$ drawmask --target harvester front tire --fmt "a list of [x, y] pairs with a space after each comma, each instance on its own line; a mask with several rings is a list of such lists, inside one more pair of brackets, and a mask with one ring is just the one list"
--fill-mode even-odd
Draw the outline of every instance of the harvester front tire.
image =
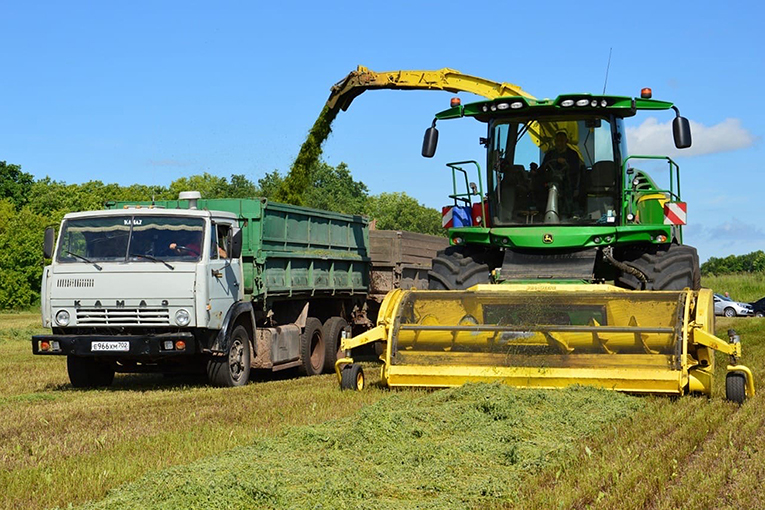
[[220, 387], [236, 387], [246, 385], [249, 380], [251, 352], [250, 349], [250, 339], [246, 328], [240, 325], [232, 331], [227, 351], [224, 356], [217, 356], [212, 358], [208, 361], [207, 368], [208, 380], [212, 385]]
[[361, 365], [355, 363], [344, 366], [341, 373], [341, 389], [346, 390], [362, 391], [365, 385], [365, 377]]
[[624, 254], [622, 261], [643, 273], [649, 279], [644, 288], [642, 282], [634, 275], [623, 272], [617, 279], [617, 286], [635, 290], [681, 290], [687, 287], [693, 290], [699, 290], [701, 286], [701, 281], [698, 252], [694, 247], [684, 245], [670, 244], [672, 245], [654, 246], [629, 251]]
[[112, 366], [105, 362], [98, 361], [92, 358], [67, 355], [67, 369], [70, 381], [73, 387], [78, 388], [89, 388], [106, 387], [111, 385], [114, 378], [115, 372]]
[[485, 250], [478, 250], [474, 248], [461, 246], [450, 246], [443, 250], [438, 252], [436, 258], [432, 260], [432, 269], [428, 272], [429, 290], [463, 290], [478, 284], [489, 283], [491, 269], [488, 262], [489, 256]]
[[314, 317], [310, 317], [306, 320], [306, 324], [303, 333], [300, 338], [301, 360], [302, 362], [299, 368], [300, 374], [311, 376], [320, 374], [324, 367], [326, 351], [325, 342], [325, 338], [322, 329], [322, 324], [320, 320]]
[[335, 363], [339, 358], [343, 357], [343, 353], [340, 349], [343, 330], [349, 325], [346, 320], [340, 317], [331, 317], [323, 324], [323, 332], [326, 350], [324, 364], [324, 373], [332, 373], [335, 369]]
[[727, 400], [741, 404], [746, 400], [746, 375], [741, 372], [731, 372], [726, 375], [726, 398]]

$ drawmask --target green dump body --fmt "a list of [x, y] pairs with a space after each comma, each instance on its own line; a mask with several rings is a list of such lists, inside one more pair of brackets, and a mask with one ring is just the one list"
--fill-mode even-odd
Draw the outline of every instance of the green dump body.
[[[368, 219], [362, 216], [350, 215], [270, 202], [265, 199], [199, 199], [196, 207], [201, 210], [222, 211], [237, 214], [242, 232], [242, 260], [245, 294], [254, 301], [262, 302], [265, 308], [275, 300], [339, 296], [366, 295], [369, 291], [370, 268]], [[114, 209], [138, 205], [169, 209], [188, 209], [188, 201], [169, 200], [150, 202], [107, 202], [107, 208]]]

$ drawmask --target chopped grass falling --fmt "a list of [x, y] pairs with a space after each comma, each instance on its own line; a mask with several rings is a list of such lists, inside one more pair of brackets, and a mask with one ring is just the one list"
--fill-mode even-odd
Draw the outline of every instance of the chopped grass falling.
[[549, 465], [563, 464], [577, 452], [580, 441], [606, 425], [634, 413], [644, 405], [641, 398], [591, 388], [575, 387], [559, 391], [525, 390], [494, 384], [472, 384], [459, 388], [426, 393], [413, 399], [397, 392], [347, 418], [309, 427], [293, 427], [280, 436], [258, 440], [251, 446], [238, 448], [213, 458], [147, 475], [136, 483], [112, 492], [108, 498], [93, 508], [182, 508], [214, 506], [216, 501], [228, 508], [278, 507], [283, 508], [403, 508], [462, 508], [493, 501], [514, 499], [523, 480]]

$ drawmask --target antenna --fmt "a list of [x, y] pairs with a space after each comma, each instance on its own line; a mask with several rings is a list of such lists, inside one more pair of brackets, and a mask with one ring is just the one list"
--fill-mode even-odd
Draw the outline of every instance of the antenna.
[[603, 90], [603, 94], [605, 95], [608, 77], [610, 66], [612, 51], [612, 46], [609, 51], [609, 54], [607, 66]]

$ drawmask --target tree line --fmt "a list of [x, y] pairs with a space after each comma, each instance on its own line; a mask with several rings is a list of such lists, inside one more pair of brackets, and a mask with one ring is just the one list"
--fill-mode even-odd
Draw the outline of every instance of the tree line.
[[743, 255], [731, 255], [720, 258], [712, 257], [702, 264], [700, 268], [702, 275], [721, 275], [737, 273], [756, 273], [765, 272], [765, 252], [759, 250]]
[[[44, 231], [47, 226], [57, 226], [67, 212], [103, 209], [106, 201], [176, 200], [180, 191], [199, 190], [204, 198], [246, 198], [263, 197], [271, 199], [284, 197], [284, 189], [290, 184], [276, 169], [254, 182], [243, 175], [235, 174], [227, 178], [206, 173], [179, 178], [166, 186], [153, 186], [138, 184], [126, 186], [94, 180], [79, 184], [69, 184], [46, 177], [37, 179], [22, 170], [21, 166], [0, 161], [0, 281], [0, 309], [25, 309], [39, 304], [41, 279], [44, 263], [42, 249]], [[291, 194], [288, 201], [309, 207], [351, 214], [364, 214], [375, 220], [376, 228], [404, 230], [444, 236], [440, 211], [425, 206], [405, 193], [383, 193], [372, 196], [364, 182], [355, 180], [346, 164], [341, 163], [335, 167], [320, 161], [313, 165], [309, 174], [309, 185]]]

